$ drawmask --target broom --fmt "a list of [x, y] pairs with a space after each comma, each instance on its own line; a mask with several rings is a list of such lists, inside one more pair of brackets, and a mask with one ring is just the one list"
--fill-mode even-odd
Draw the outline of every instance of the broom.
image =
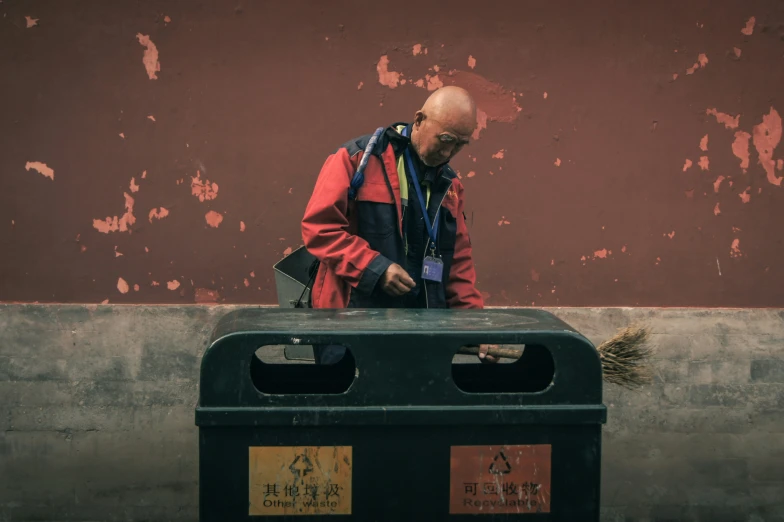
[[[652, 374], [651, 370], [647, 363], [652, 354], [652, 350], [646, 346], [651, 331], [646, 327], [635, 324], [618, 330], [616, 335], [600, 344], [597, 348], [602, 364], [603, 378], [607, 382], [629, 388], [635, 388], [651, 382]], [[491, 347], [487, 353], [493, 357], [517, 359], [521, 356], [522, 351], [515, 349], [496, 347]], [[479, 346], [460, 347], [459, 354], [479, 355]]]

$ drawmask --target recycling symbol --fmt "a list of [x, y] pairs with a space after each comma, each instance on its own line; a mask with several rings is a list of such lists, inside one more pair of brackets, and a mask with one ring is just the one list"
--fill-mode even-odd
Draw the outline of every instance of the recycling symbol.
[[494, 458], [489, 467], [489, 472], [492, 474], [507, 474], [511, 472], [512, 468], [503, 452], [504, 451], [500, 451]]
[[309, 473], [313, 473], [313, 467], [312, 463], [305, 453], [298, 455], [290, 465], [289, 470], [298, 478], [303, 478]]

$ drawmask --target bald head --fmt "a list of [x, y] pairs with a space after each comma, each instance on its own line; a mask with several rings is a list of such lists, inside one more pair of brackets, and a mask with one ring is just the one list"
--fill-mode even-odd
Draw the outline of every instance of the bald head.
[[453, 86], [448, 86], [439, 89], [429, 96], [420, 110], [416, 112], [411, 137], [414, 148], [424, 163], [429, 166], [436, 166], [447, 162], [459, 152], [461, 148], [467, 144], [476, 126], [476, 106], [470, 94], [464, 89]]
[[439, 120], [452, 120], [456, 123], [460, 123], [471, 127], [471, 133], [476, 122], [476, 106], [470, 94], [464, 89], [453, 86], [448, 86], [439, 89], [429, 96], [421, 110], [424, 114]]

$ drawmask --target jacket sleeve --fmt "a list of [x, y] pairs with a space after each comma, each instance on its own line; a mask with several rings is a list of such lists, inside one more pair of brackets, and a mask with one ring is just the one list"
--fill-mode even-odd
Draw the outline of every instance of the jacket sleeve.
[[448, 308], [484, 308], [483, 298], [476, 287], [476, 274], [472, 254], [472, 248], [464, 215], [463, 184], [455, 183], [458, 198], [457, 227], [455, 250], [447, 285], [445, 289]]
[[370, 294], [383, 274], [392, 262], [377, 251], [372, 250], [364, 239], [349, 232], [349, 222], [347, 216], [349, 186], [362, 153], [352, 159], [345, 148], [341, 148], [336, 152], [329, 156], [322, 167], [301, 223], [302, 238], [305, 246], [309, 252], [332, 269], [336, 275], [361, 293]]

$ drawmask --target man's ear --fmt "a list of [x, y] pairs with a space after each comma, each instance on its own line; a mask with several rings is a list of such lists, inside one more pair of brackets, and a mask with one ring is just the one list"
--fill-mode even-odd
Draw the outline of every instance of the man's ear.
[[420, 110], [415, 113], [415, 116], [413, 124], [418, 127], [426, 118], [425, 114]]

